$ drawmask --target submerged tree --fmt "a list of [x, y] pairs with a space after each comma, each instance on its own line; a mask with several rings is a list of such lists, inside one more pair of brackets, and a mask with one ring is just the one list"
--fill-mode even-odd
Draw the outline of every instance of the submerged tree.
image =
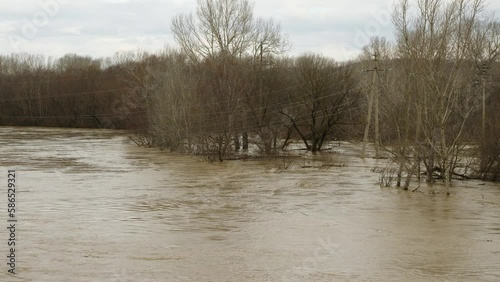
[[280, 111], [285, 116], [289, 119], [293, 127], [300, 137], [307, 149], [314, 152], [321, 150], [325, 141], [329, 138], [336, 126], [346, 121], [348, 111], [356, 106], [359, 98], [359, 90], [354, 79], [352, 71], [348, 66], [337, 64], [333, 60], [317, 55], [305, 55], [296, 59], [293, 68], [295, 80], [298, 86], [289, 96], [290, 101], [286, 107]]
[[[258, 146], [264, 144], [264, 152], [269, 153], [269, 147], [268, 132], [274, 132], [269, 128], [273, 122], [272, 112], [267, 110], [273, 97], [267, 92], [271, 88], [268, 80], [264, 79], [264, 72], [275, 74], [273, 69], [277, 60], [290, 47], [286, 37], [282, 34], [280, 25], [272, 20], [253, 19], [253, 6], [248, 0], [199, 0], [197, 9], [195, 14], [183, 15], [176, 16], [172, 22], [172, 30], [183, 53], [189, 58], [189, 62], [195, 66], [196, 72], [202, 74], [202, 79], [208, 75], [203, 70], [210, 64], [215, 64], [224, 71], [215, 71], [209, 75], [218, 84], [204, 82], [212, 88], [205, 90], [201, 88], [197, 91], [211, 93], [211, 103], [220, 107], [229, 107], [223, 111], [239, 112], [226, 117], [225, 123], [230, 123], [232, 138], [227, 136], [223, 138], [232, 150], [240, 149], [240, 136], [243, 135], [243, 149], [248, 148], [248, 132], [261, 136], [254, 140]], [[242, 89], [234, 86], [232, 79], [237, 75], [243, 73], [238, 71], [230, 73], [235, 65], [245, 66], [245, 76], [238, 78], [240, 85], [253, 84]], [[213, 112], [211, 116], [206, 116], [204, 121], [209, 123], [216, 124], [218, 120]], [[235, 103], [229, 106], [228, 101]], [[202, 112], [207, 109], [203, 107]]]
[[401, 92], [406, 94], [408, 104], [406, 116], [416, 116], [415, 121], [406, 118], [406, 131], [411, 130], [413, 138], [403, 138], [404, 147], [411, 146], [412, 150], [404, 150], [400, 157], [406, 164], [409, 179], [415, 173], [414, 168], [418, 166], [421, 159], [427, 168], [428, 181], [432, 181], [432, 176], [437, 169], [444, 181], [447, 191], [458, 163], [464, 155], [464, 149], [472, 140], [472, 134], [467, 134], [468, 125], [473, 115], [479, 108], [479, 98], [472, 89], [472, 75], [474, 68], [472, 53], [470, 47], [478, 21], [483, 20], [484, 0], [463, 0], [448, 2], [436, 0], [416, 0], [412, 6], [408, 0], [401, 0], [394, 13], [394, 21], [396, 28], [398, 58], [405, 61], [410, 68], [406, 68], [407, 79], [413, 81]]

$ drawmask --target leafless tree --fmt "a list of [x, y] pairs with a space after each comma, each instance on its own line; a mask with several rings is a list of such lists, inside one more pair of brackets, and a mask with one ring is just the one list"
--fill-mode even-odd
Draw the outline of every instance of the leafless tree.
[[414, 143], [419, 145], [422, 149], [419, 154], [424, 157], [424, 162], [427, 167], [428, 176], [431, 177], [436, 167], [440, 171], [445, 183], [447, 194], [456, 162], [464, 143], [464, 129], [472, 114], [478, 110], [477, 98], [472, 92], [468, 91], [470, 85], [471, 56], [468, 44], [472, 39], [475, 25], [481, 18], [484, 5], [484, 0], [462, 0], [450, 2], [435, 0], [416, 0], [412, 6], [408, 0], [401, 0], [395, 10], [394, 19], [398, 44], [397, 48], [400, 58], [406, 60], [412, 67], [412, 80], [418, 81], [418, 97], [414, 104], [418, 116], [415, 131], [417, 136], [422, 133], [423, 142], [417, 139]]
[[176, 40], [182, 49], [192, 61], [199, 62], [205, 58], [215, 58], [221, 53], [235, 57], [242, 57], [248, 55], [256, 57], [262, 53], [267, 54], [281, 54], [287, 49], [288, 42], [281, 32], [280, 25], [272, 20], [254, 20], [253, 11], [253, 4], [246, 0], [198, 0], [198, 6], [195, 14], [182, 14], [175, 17], [172, 21], [172, 30]]
[[280, 111], [285, 116], [289, 119], [293, 127], [300, 137], [307, 149], [314, 152], [321, 150], [325, 141], [330, 138], [334, 128], [345, 121], [348, 111], [352, 108], [356, 106], [359, 96], [359, 90], [353, 77], [352, 71], [349, 67], [337, 64], [332, 60], [318, 55], [312, 54], [301, 56], [295, 60], [294, 69], [297, 86], [296, 91], [291, 92], [290, 98], [290, 103]]

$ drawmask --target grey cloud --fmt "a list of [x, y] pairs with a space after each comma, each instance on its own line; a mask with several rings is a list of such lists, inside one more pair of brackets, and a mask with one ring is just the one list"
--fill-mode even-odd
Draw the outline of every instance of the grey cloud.
[[[117, 50], [142, 48], [154, 50], [166, 44], [175, 45], [170, 28], [171, 18], [177, 14], [194, 12], [196, 1], [192, 0], [81, 0], [68, 0], [68, 4], [60, 7], [59, 13], [49, 19], [49, 25], [40, 28], [34, 37], [29, 40], [24, 51], [60, 56], [67, 52], [82, 52], [95, 56], [112, 55]], [[306, 1], [302, 0], [257, 0], [255, 4], [255, 17], [272, 17], [281, 21], [284, 32], [288, 34], [294, 47], [293, 53], [319, 50], [338, 57], [344, 55], [335, 53], [338, 48], [353, 49], [361, 48], [357, 34], [364, 31], [369, 23], [374, 21], [373, 12], [387, 12], [392, 0], [341, 0], [337, 1], [325, 0]], [[15, 6], [7, 1], [0, 3], [0, 42], [4, 47], [0, 52], [7, 53], [12, 52], [6, 39], [8, 35], [22, 35], [22, 28], [26, 19], [30, 20], [41, 8], [34, 0], [17, 1]], [[393, 27], [389, 25], [380, 27], [378, 35], [391, 38]], [[500, 3], [491, 3], [489, 9], [500, 12]]]

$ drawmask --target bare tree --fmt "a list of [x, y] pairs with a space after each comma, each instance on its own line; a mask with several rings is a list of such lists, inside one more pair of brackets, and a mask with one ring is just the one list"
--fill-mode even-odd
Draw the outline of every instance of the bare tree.
[[290, 103], [283, 109], [280, 112], [289, 119], [294, 129], [299, 135], [307, 149], [314, 152], [321, 150], [325, 140], [330, 138], [334, 128], [345, 121], [349, 110], [357, 105], [359, 94], [351, 69], [349, 67], [337, 64], [333, 60], [317, 55], [312, 54], [299, 57], [295, 61], [294, 69], [296, 80], [298, 86], [296, 91], [291, 92], [290, 98]]
[[[195, 15], [177, 15], [172, 22], [172, 30], [178, 43], [191, 62], [200, 66], [210, 60], [222, 63], [227, 63], [234, 59], [245, 61], [249, 58], [253, 65], [255, 83], [251, 94], [245, 94], [249, 97], [264, 97], [264, 72], [273, 67], [278, 57], [288, 50], [289, 46], [287, 38], [283, 35], [279, 24], [271, 19], [267, 20], [260, 19], [254, 20], [253, 13], [253, 4], [246, 0], [198, 0], [198, 6]], [[248, 130], [253, 130], [254, 126], [258, 126], [257, 135], [265, 132], [262, 121], [252, 124], [252, 119], [258, 116], [262, 117], [266, 115], [267, 98], [256, 100], [252, 98], [245, 101], [253, 104], [245, 108], [241, 115], [233, 117], [236, 124], [235, 129], [241, 128], [241, 131], [237, 130], [233, 132], [235, 148], [239, 148], [240, 133], [243, 133], [243, 149], [248, 148]], [[220, 84], [220, 93], [225, 93], [224, 89], [230, 86]], [[220, 97], [220, 103], [229, 98]], [[244, 93], [239, 93], [239, 98], [243, 97]], [[260, 113], [250, 111], [258, 109]]]
[[183, 14], [176, 16], [172, 21], [172, 30], [176, 40], [182, 49], [192, 61], [199, 62], [204, 58], [215, 58], [220, 53], [235, 57], [242, 57], [248, 55], [258, 56], [264, 54], [281, 54], [287, 50], [288, 42], [282, 34], [280, 25], [272, 20], [254, 20], [253, 13], [253, 5], [247, 0], [198, 0], [198, 6], [195, 15], [191, 14], [187, 15]]
[[408, 0], [401, 0], [394, 13], [394, 20], [398, 45], [398, 51], [400, 58], [407, 60], [413, 69], [408, 71], [414, 75], [411, 79], [419, 81], [418, 103], [414, 104], [418, 114], [422, 114], [422, 119], [418, 119], [416, 131], [423, 135], [425, 141], [424, 152], [420, 153], [427, 167], [427, 171], [429, 178], [436, 169], [435, 163], [444, 180], [447, 194], [455, 167], [457, 158], [460, 153], [464, 143], [464, 128], [477, 108], [477, 98], [469, 91], [471, 82], [470, 72], [472, 65], [468, 45], [473, 37], [474, 27], [481, 17], [484, 4], [484, 0], [462, 0], [450, 2], [435, 0], [416, 0], [413, 7]]

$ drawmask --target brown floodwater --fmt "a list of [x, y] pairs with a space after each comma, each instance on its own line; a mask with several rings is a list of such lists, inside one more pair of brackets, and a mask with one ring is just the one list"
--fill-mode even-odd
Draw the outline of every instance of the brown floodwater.
[[[377, 163], [373, 159], [359, 160], [359, 146], [346, 144], [322, 155], [312, 156], [306, 153], [285, 172], [275, 171], [276, 161], [268, 160], [229, 161], [224, 163], [208, 164], [196, 158], [157, 150], [137, 147], [123, 132], [102, 130], [0, 127], [0, 179], [3, 186], [0, 195], [0, 218], [3, 226], [7, 226], [7, 169], [16, 169], [18, 174], [16, 248], [16, 276], [8, 275], [6, 262], [8, 230], [0, 228], [0, 251], [4, 260], [0, 267], [0, 281], [500, 281], [500, 185], [475, 181], [455, 182], [451, 196], [430, 192], [440, 187], [422, 187], [417, 194], [378, 186], [378, 175], [370, 171]], [[318, 157], [335, 166], [328, 169], [309, 167]]]

